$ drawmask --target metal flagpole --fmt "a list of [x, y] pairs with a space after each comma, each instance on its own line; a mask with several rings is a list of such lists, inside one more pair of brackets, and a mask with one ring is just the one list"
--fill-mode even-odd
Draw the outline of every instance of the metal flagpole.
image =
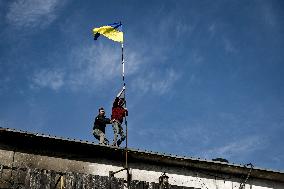
[[[129, 181], [130, 182], [129, 174], [128, 161], [128, 132], [127, 119], [125, 114], [125, 118], [126, 134], [126, 140], [125, 157], [125, 168], [127, 172], [127, 187], [128, 189], [130, 185]], [[124, 46], [122, 41], [121, 45], [122, 53], [121, 59], [122, 63], [122, 75], [124, 91], [125, 105], [126, 108], [126, 91], [125, 74], [125, 66], [124, 62], [125, 64], [124, 57]]]
[[[124, 90], [125, 106], [126, 107], [126, 91], [125, 76], [125, 68], [124, 55], [123, 51], [124, 53], [123, 43], [121, 43], [122, 53], [122, 74], [123, 82]], [[125, 115], [126, 134], [126, 165], [125, 163], [126, 168], [128, 168], [127, 161], [127, 152], [128, 144], [127, 129], [127, 120]]]

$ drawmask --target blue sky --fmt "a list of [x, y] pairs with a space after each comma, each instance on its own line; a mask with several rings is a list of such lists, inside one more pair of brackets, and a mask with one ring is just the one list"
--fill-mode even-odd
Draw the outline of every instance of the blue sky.
[[[47, 134], [90, 141], [96, 141], [91, 133], [93, 121], [100, 106], [104, 106], [109, 117], [113, 99], [122, 86], [120, 55], [121, 51], [120, 44], [102, 37], [97, 41], [93, 41], [91, 28], [122, 20], [125, 39], [126, 77], [129, 137], [129, 146], [132, 148], [205, 159], [221, 157], [238, 164], [252, 163], [256, 166], [284, 171], [284, 83], [284, 1], [278, 0], [238, 0], [218, 0], [214, 1], [172, 0], [142, 1], [121, 0], [99, 1], [87, 0], [83, 1], [69, 0], [16, 0], [10, 1], [0, 0], [0, 121], [1, 127], [6, 127]], [[107, 137], [112, 140], [112, 127], [107, 126]]]

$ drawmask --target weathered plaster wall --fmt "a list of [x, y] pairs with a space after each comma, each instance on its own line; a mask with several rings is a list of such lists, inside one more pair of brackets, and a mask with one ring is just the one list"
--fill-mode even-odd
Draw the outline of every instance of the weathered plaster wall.
[[[187, 187], [207, 189], [238, 189], [244, 178], [240, 178], [232, 175], [208, 172], [209, 171], [191, 170], [189, 168], [172, 166], [173, 167], [166, 167], [162, 165], [155, 165], [136, 162], [128, 165], [131, 168], [132, 180], [145, 181], [149, 183], [153, 182], [158, 183], [158, 179], [164, 171], [169, 177], [169, 181], [171, 185], [174, 185]], [[96, 175], [104, 177], [109, 176], [109, 171], [117, 171], [122, 169], [123, 165], [119, 162], [112, 160], [111, 161], [104, 158], [98, 158], [94, 159], [90, 162], [83, 159], [77, 160], [66, 159], [57, 157], [52, 157], [19, 152], [15, 152], [7, 150], [0, 150], [0, 164], [9, 167], [21, 168], [28, 169], [51, 170], [64, 173], [77, 173], [87, 175]], [[245, 189], [284, 189], [284, 183], [274, 181], [250, 178], [247, 183]], [[11, 169], [5, 169], [2, 173], [2, 177], [10, 178], [11, 174]], [[126, 175], [125, 170], [116, 174], [114, 177], [126, 179]]]

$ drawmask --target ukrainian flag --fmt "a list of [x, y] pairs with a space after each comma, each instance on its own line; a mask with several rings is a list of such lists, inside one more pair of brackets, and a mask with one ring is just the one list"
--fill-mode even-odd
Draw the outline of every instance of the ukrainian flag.
[[108, 26], [103, 26], [98, 28], [94, 28], [93, 31], [94, 36], [94, 40], [98, 40], [96, 39], [101, 35], [103, 35], [108, 38], [114, 41], [123, 43], [123, 32], [119, 30], [122, 26], [121, 22], [117, 23], [115, 23], [107, 25]]

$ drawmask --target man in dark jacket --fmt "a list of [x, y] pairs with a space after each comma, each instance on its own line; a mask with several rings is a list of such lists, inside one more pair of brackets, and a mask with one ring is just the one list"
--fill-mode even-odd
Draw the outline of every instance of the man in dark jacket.
[[[112, 114], [111, 116], [113, 129], [114, 133], [113, 146], [118, 146], [124, 141], [126, 137], [123, 131], [122, 125], [123, 119], [124, 117], [128, 115], [128, 113], [127, 109], [123, 107], [125, 101], [123, 98], [119, 98], [120, 94], [119, 96], [118, 94], [114, 101], [112, 109]], [[117, 141], [118, 135], [119, 134], [121, 138], [118, 140]]]
[[109, 145], [109, 141], [105, 138], [105, 130], [106, 124], [110, 124], [113, 122], [110, 119], [105, 117], [105, 112], [103, 107], [99, 108], [99, 113], [95, 120], [93, 128], [93, 134], [96, 139], [99, 140], [99, 144]]

